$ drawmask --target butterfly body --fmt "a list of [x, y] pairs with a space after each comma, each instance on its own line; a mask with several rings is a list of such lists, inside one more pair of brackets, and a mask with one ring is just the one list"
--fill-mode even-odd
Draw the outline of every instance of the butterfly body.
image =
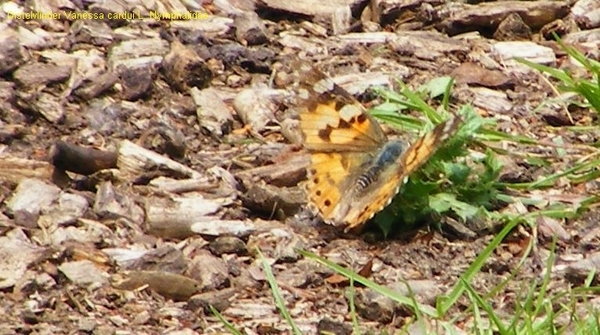
[[435, 151], [458, 127], [461, 119], [453, 118], [439, 125], [409, 146], [402, 140], [388, 140], [381, 127], [358, 101], [322, 73], [312, 67], [302, 70], [302, 66], [297, 68], [304, 73], [300, 85], [300, 96], [305, 100], [300, 109], [300, 127], [303, 137], [304, 145], [310, 153], [311, 162], [307, 172], [308, 179], [306, 183], [309, 206], [322, 217], [325, 222], [350, 229], [360, 227], [391, 202], [408, 176], [429, 159]]

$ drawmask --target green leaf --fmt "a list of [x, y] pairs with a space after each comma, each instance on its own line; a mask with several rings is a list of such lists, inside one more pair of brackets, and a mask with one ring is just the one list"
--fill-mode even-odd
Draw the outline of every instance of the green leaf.
[[471, 205], [461, 201], [457, 200], [455, 194], [440, 193], [429, 197], [429, 206], [434, 210], [439, 213], [443, 213], [451, 210], [455, 213], [464, 221], [477, 215], [480, 214], [480, 208]]
[[430, 98], [435, 98], [442, 95], [446, 93], [449, 86], [451, 87], [454, 81], [452, 77], [448, 76], [444, 76], [438, 77], [432, 79], [428, 82], [420, 87], [418, 90], [427, 92]]

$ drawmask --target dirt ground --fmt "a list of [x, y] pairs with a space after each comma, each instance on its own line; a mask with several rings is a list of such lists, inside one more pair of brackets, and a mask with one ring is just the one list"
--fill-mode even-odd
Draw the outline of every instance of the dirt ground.
[[[552, 39], [552, 32], [593, 59], [599, 57], [600, 22], [591, 13], [600, 9], [595, 1], [499, 1], [472, 3], [437, 0], [395, 1], [341, 0], [328, 3], [237, 0], [212, 1], [119, 1], [19, 0], [0, 3], [0, 225], [0, 334], [195, 334], [228, 333], [208, 308], [211, 304], [243, 334], [288, 334], [291, 330], [277, 310], [256, 250], [260, 249], [270, 263], [292, 317], [304, 334], [352, 332], [346, 286], [331, 282], [333, 271], [296, 253], [299, 247], [357, 271], [371, 264], [370, 279], [407, 295], [406, 282], [420, 302], [434, 306], [438, 296], [448, 293], [477, 256], [489, 244], [497, 230], [464, 234], [448, 227], [429, 226], [384, 238], [375, 228], [357, 236], [322, 223], [306, 210], [306, 198], [299, 184], [306, 178], [307, 156], [297, 138], [294, 81], [286, 67], [295, 56], [315, 64], [370, 108], [384, 101], [367, 89], [371, 86], [394, 87], [397, 78], [414, 87], [440, 76], [455, 76], [451, 105], [472, 104], [482, 116], [498, 118], [498, 130], [548, 143], [559, 134], [568, 145], [593, 145], [598, 136], [593, 132], [571, 134], [563, 126], [596, 124], [594, 112], [558, 103], [540, 104], [559, 95], [547, 78], [511, 60], [515, 56], [582, 74]], [[529, 286], [544, 277], [553, 235], [557, 236], [556, 257], [548, 290], [553, 293], [580, 286], [595, 263], [599, 247], [598, 210], [594, 209], [573, 220], [540, 219], [536, 227], [522, 226], [511, 232], [471, 282], [482, 295], [512, 276], [508, 284], [488, 299], [501, 315], [510, 315]], [[355, 304], [363, 330], [394, 333], [406, 326], [415, 313], [366, 288], [358, 288]], [[506, 156], [503, 179], [522, 183], [567, 168], [568, 159], [540, 169], [517, 157]], [[573, 187], [560, 181], [550, 194], [593, 195], [598, 189], [596, 181]], [[464, 311], [471, 302], [464, 296], [452, 310], [456, 332], [467, 330], [473, 321]], [[170, 21], [166, 19], [174, 13], [190, 14]], [[520, 265], [528, 245], [535, 246]], [[543, 146], [528, 151], [554, 150]], [[108, 14], [123, 13], [117, 20]]]

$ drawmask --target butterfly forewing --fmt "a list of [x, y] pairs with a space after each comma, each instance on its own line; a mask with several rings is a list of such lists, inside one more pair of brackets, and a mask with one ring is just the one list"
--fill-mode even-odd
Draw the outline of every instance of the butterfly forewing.
[[[309, 150], [324, 151], [362, 151], [373, 150], [384, 144], [388, 140], [378, 123], [367, 113], [365, 108], [351, 95], [339, 86], [330, 78], [317, 69], [311, 67], [300, 76], [299, 88], [302, 107], [300, 113], [300, 127], [304, 136], [304, 144]], [[302, 65], [294, 68], [303, 69]]]

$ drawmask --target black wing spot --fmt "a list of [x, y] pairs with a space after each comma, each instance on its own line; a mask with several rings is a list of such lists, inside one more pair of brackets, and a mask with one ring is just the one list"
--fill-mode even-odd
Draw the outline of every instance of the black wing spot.
[[319, 183], [319, 179], [320, 178], [317, 177], [313, 178], [313, 182], [314, 184], [318, 184]]
[[315, 193], [317, 196], [321, 196], [322, 194], [321, 190], [316, 190]]
[[332, 131], [332, 127], [328, 126], [324, 129], [322, 129], [318, 131], [318, 137], [323, 140], [325, 141], [329, 141], [330, 139], [330, 135]]
[[328, 199], [327, 198], [324, 202], [324, 204], [327, 208], [328, 207], [331, 205], [331, 201]]
[[355, 121], [359, 124], [361, 124], [365, 122], [366, 120], [367, 122], [367, 115], [365, 113], [361, 113], [361, 114], [355, 117]]
[[313, 175], [317, 173], [317, 170], [315, 168], [311, 168], [309, 171], [309, 173]]
[[351, 123], [353, 123], [353, 120], [349, 122], [345, 121], [346, 120], [341, 119], [339, 123], [339, 128], [346, 129], [351, 128]]
[[337, 99], [335, 103], [335, 110], [339, 111], [348, 103], [341, 99]]

